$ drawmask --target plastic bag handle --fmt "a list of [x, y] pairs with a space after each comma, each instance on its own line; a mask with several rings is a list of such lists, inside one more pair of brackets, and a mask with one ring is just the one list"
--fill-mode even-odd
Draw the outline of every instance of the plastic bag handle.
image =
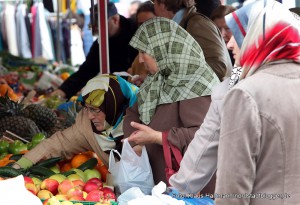
[[121, 160], [121, 154], [116, 150], [112, 149], [110, 152], [109, 159], [109, 166], [110, 168], [111, 164], [115, 164], [116, 163], [115, 160], [114, 153], [113, 155], [114, 152], [119, 155], [119, 156]]

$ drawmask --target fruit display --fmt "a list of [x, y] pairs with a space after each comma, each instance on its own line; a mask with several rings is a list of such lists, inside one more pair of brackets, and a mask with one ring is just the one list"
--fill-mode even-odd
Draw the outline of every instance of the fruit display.
[[[18, 176], [22, 174], [24, 176], [25, 186], [27, 190], [28, 190], [42, 200], [44, 204], [52, 204], [55, 200], [57, 205], [72, 204], [81, 204], [85, 205], [85, 202], [90, 202], [97, 205], [109, 205], [114, 204], [111, 202], [116, 202], [116, 196], [114, 192], [113, 187], [106, 185], [106, 182], [102, 180], [100, 172], [96, 168], [98, 164], [98, 159], [94, 157], [96, 153], [92, 152], [87, 152], [74, 155], [70, 160], [64, 160], [60, 157], [55, 157], [40, 161], [30, 168], [26, 170], [22, 169], [18, 169], [8, 166], [0, 167], [0, 175], [1, 179], [4, 179]], [[71, 168], [67, 171], [61, 171], [60, 167], [61, 167], [66, 163], [71, 163]], [[7, 146], [4, 142], [2, 146], [5, 151]], [[40, 139], [38, 138], [34, 140]]]

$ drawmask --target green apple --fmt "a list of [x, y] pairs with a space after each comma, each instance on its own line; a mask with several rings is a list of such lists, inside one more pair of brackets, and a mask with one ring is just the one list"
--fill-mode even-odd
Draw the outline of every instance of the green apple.
[[66, 179], [67, 179], [67, 177], [61, 174], [57, 173], [58, 174], [55, 174], [49, 177], [49, 178], [54, 179], [58, 181], [60, 183]]
[[67, 179], [71, 180], [69, 181], [79, 180], [83, 181], [84, 180], [80, 175], [76, 174], [71, 174], [67, 176]]
[[74, 168], [70, 170], [77, 172], [75, 173], [80, 176], [83, 180], [85, 182], [86, 182], [85, 177], [85, 175], [83, 171], [79, 169]]
[[99, 171], [95, 169], [86, 169], [84, 172], [85, 176], [85, 180], [87, 181], [92, 178], [101, 178], [101, 175]]

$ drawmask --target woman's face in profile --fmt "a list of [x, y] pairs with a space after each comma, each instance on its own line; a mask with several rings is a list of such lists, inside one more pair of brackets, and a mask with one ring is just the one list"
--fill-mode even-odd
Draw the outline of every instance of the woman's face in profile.
[[153, 57], [146, 53], [140, 51], [139, 54], [139, 63], [144, 63], [144, 66], [147, 71], [151, 74], [153, 75], [154, 74], [159, 71], [156, 60]]
[[87, 112], [88, 116], [88, 117], [94, 125], [98, 131], [103, 131], [105, 128], [105, 121], [106, 115], [102, 110], [98, 108], [93, 106], [86, 103], [84, 107], [84, 110]]
[[232, 36], [227, 44], [227, 48], [232, 51], [233, 57], [235, 60], [235, 64], [236, 66], [240, 66], [240, 49], [233, 35]]

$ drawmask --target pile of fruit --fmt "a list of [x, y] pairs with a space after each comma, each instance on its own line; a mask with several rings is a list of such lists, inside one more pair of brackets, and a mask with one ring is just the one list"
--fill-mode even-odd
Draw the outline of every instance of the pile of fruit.
[[[9, 166], [0, 167], [0, 180], [6, 180], [4, 179], [18, 176], [22, 174], [24, 176], [25, 186], [28, 190], [42, 200], [44, 204], [49, 205], [57, 204], [58, 205], [62, 204], [63, 205], [73, 204], [72, 201], [76, 201], [77, 205], [86, 201], [97, 203], [103, 205], [110, 205], [111, 203], [116, 201], [116, 196], [112, 187], [106, 185], [104, 179], [105, 179], [104, 175], [108, 173], [107, 169], [96, 155], [92, 152], [86, 152], [84, 153], [76, 154], [69, 160], [64, 160], [60, 157], [56, 157], [44, 160], [39, 162], [27, 170], [21, 169], [15, 169]], [[97, 167], [102, 166], [102, 171], [106, 169], [102, 176]], [[69, 169], [66, 170], [67, 165], [70, 165]]]

